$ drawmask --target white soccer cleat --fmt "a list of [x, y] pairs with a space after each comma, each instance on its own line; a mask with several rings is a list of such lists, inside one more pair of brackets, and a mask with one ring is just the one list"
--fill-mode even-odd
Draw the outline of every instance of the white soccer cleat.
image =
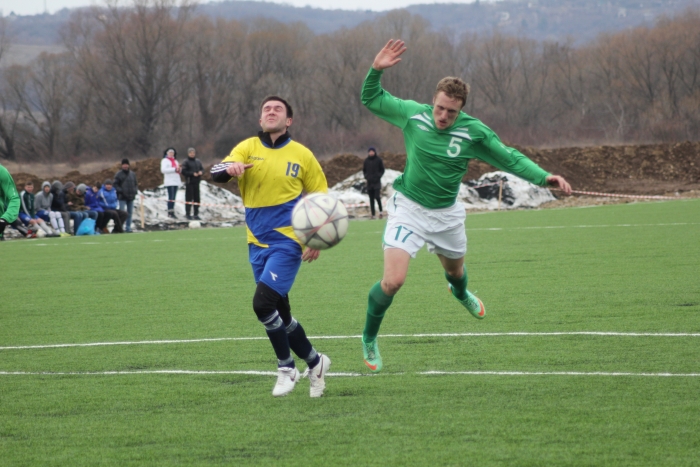
[[330, 358], [323, 354], [319, 354], [320, 360], [318, 364], [313, 368], [309, 368], [304, 372], [304, 376], [308, 376], [310, 381], [310, 397], [314, 398], [322, 396], [325, 389], [325, 376], [331, 364]]
[[301, 377], [299, 372], [296, 368], [282, 367], [278, 369], [278, 374], [277, 381], [273, 389], [272, 394], [273, 396], [278, 397], [285, 396], [291, 392]]

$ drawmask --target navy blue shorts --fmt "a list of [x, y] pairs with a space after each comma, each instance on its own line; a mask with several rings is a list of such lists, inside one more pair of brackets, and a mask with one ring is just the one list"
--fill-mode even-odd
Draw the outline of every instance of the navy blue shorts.
[[30, 216], [27, 214], [23, 212], [20, 212], [18, 215], [19, 219], [26, 225], [28, 225], [31, 219], [32, 220], [37, 219], [37, 216]]
[[267, 248], [263, 248], [253, 244], [249, 244], [249, 260], [251, 264], [256, 284], [261, 281], [274, 290], [282, 296], [287, 295], [293, 284], [302, 262], [301, 258], [302, 254], [301, 247], [287, 244], [280, 246], [271, 245]]

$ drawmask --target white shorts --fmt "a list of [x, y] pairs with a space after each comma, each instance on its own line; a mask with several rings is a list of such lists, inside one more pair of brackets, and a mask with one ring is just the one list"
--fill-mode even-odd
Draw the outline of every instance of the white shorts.
[[467, 246], [467, 240], [464, 223], [466, 216], [466, 210], [460, 202], [450, 207], [439, 209], [428, 209], [410, 200], [401, 193], [396, 192], [387, 205], [388, 219], [383, 238], [384, 249], [397, 248], [405, 251], [414, 258], [425, 243], [430, 253], [439, 254], [451, 259], [461, 258], [466, 254]]

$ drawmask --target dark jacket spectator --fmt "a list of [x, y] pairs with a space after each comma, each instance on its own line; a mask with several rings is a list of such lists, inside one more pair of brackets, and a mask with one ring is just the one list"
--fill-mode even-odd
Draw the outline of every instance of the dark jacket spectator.
[[[188, 148], [188, 156], [181, 166], [181, 175], [185, 176], [186, 184], [185, 203], [186, 219], [200, 219], [198, 215], [201, 200], [200, 195], [200, 188], [199, 186], [203, 172], [203, 166], [200, 160], [196, 158], [196, 152], [195, 148]], [[194, 217], [189, 215], [193, 207]]]
[[63, 184], [57, 180], [52, 183], [50, 192], [53, 195], [51, 207], [51, 211], [57, 212], [61, 214], [66, 232], [70, 234], [70, 219], [73, 218], [75, 222], [75, 216], [71, 216], [68, 207], [63, 189]]
[[381, 188], [381, 178], [384, 174], [385, 170], [382, 159], [375, 152], [374, 148], [370, 148], [368, 152], [368, 157], [364, 160], [363, 169], [364, 178], [367, 180], [367, 186], [375, 186], [379, 185]]
[[200, 160], [196, 158], [192, 157], [187, 157], [181, 166], [181, 175], [185, 177], [186, 183], [199, 183], [201, 180], [201, 175], [203, 172], [203, 166]]
[[381, 198], [381, 178], [385, 171], [382, 159], [377, 154], [375, 148], [371, 147], [368, 150], [368, 156], [364, 161], [363, 168], [363, 172], [366, 182], [367, 193], [369, 197], [371, 213], [371, 218], [375, 219], [375, 200], [378, 206], [380, 220], [383, 216]]
[[136, 175], [131, 169], [127, 158], [122, 161], [122, 170], [116, 173], [114, 179], [114, 187], [117, 193], [118, 200], [133, 201], [138, 193], [138, 185]]
[[53, 211], [64, 212], [68, 212], [69, 210], [66, 199], [63, 184], [57, 180], [52, 183], [51, 188], [51, 194], [53, 195], [51, 209]]

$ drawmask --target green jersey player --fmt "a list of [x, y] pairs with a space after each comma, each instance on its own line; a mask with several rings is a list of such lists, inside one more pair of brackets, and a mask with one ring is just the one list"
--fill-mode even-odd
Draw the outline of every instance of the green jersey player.
[[466, 251], [465, 210], [461, 203], [455, 203], [461, 181], [466, 172], [469, 160], [476, 158], [540, 186], [556, 186], [569, 195], [572, 189], [563, 177], [548, 173], [517, 150], [505, 146], [494, 132], [480, 121], [461, 111], [466, 102], [469, 88], [461, 79], [452, 77], [443, 78], [438, 84], [431, 105], [398, 99], [382, 89], [380, 80], [384, 69], [397, 65], [406, 49], [404, 42], [391, 39], [378, 53], [363, 84], [361, 97], [363, 103], [372, 113], [403, 130], [407, 156], [404, 172], [394, 182], [395, 195], [389, 200], [387, 208], [389, 216], [384, 234], [384, 277], [370, 289], [363, 341], [364, 361], [371, 371], [378, 372], [383, 367], [377, 344], [377, 334], [386, 311], [405, 280], [410, 260], [425, 244], [431, 253], [436, 253], [444, 269], [449, 288], [454, 297], [476, 318], [483, 319], [485, 315], [484, 303], [467, 290], [467, 272], [463, 262]]
[[18, 216], [20, 205], [20, 198], [13, 180], [6, 168], [0, 165], [0, 240], [4, 240], [4, 231], [7, 225], [14, 223]]

